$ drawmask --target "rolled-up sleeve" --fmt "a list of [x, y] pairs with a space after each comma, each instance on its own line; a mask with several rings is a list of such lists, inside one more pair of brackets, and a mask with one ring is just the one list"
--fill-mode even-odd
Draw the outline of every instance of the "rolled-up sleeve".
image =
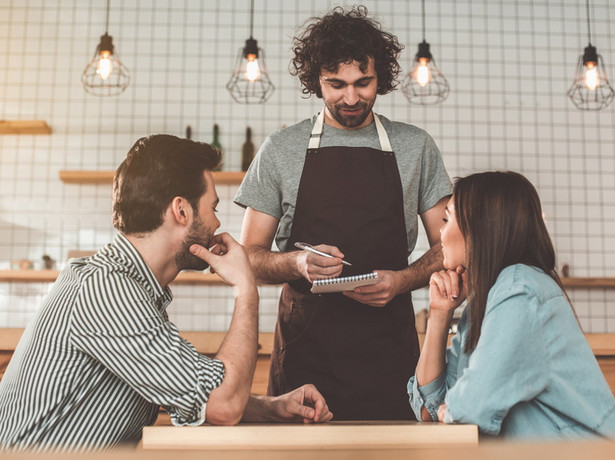
[[174, 424], [183, 425], [195, 425], [205, 422], [206, 403], [212, 390], [220, 385], [224, 377], [224, 366], [221, 361], [209, 358], [197, 352], [193, 345], [181, 338], [175, 325], [165, 319], [145, 295], [139, 284], [120, 276], [107, 275], [105, 280], [100, 275], [86, 281], [81, 291], [71, 318], [71, 339], [76, 349], [92, 358], [92, 366], [102, 366], [111, 372], [146, 400], [164, 407], [169, 413]]

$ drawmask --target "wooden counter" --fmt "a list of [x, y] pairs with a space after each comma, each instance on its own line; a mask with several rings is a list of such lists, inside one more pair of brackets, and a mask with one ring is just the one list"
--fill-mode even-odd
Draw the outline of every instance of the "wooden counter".
[[76, 453], [49, 453], [33, 455], [29, 452], [2, 454], [2, 460], [29, 460], [33, 458], [41, 460], [79, 460], [85, 458], [89, 460], [167, 460], [171, 458], [175, 460], [303, 460], [337, 460], [341, 459], [362, 460], [515, 460], [549, 460], [553, 459], [562, 460], [594, 459], [599, 460], [613, 458], [615, 443], [607, 441], [569, 441], [554, 443], [481, 442], [478, 447], [458, 447], [453, 450], [449, 447], [407, 448], [392, 449], [368, 448], [329, 449], [317, 448], [303, 450], [281, 449], [261, 449], [249, 451], [239, 449], [209, 450], [205, 453], [201, 450], [137, 450], [129, 449], [100, 452]]
[[[585, 335], [612, 390], [615, 395], [615, 334], [587, 334]], [[256, 368], [252, 388], [252, 394], [266, 394], [270, 356], [273, 348], [273, 333], [259, 333], [259, 347]], [[225, 335], [225, 332], [181, 332], [182, 337], [191, 342], [199, 352], [211, 356], [216, 354]], [[0, 328], [0, 380], [24, 329]], [[419, 340], [421, 344], [425, 335], [419, 333]], [[165, 423], [167, 419], [161, 414], [161, 423]]]
[[324, 424], [240, 424], [236, 426], [204, 426], [192, 427], [152, 426], [144, 428], [141, 447], [146, 450], [169, 450], [190, 449], [213, 450], [230, 448], [234, 450], [289, 449], [297, 450], [318, 449], [389, 449], [422, 448], [435, 445], [449, 447], [472, 446], [478, 445], [478, 429], [476, 425], [406, 422], [392, 421], [388, 422], [332, 422]]

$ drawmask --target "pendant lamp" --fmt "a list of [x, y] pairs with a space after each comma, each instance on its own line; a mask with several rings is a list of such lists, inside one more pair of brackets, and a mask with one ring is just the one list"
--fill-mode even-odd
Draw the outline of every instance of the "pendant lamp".
[[430, 51], [430, 45], [425, 40], [425, 1], [422, 1], [422, 14], [423, 40], [418, 46], [418, 51], [415, 57], [414, 67], [406, 76], [402, 82], [401, 87], [402, 91], [410, 103], [425, 105], [437, 104], [443, 101], [448, 97], [450, 90], [449, 84], [436, 65], [435, 60]]
[[114, 50], [112, 38], [108, 33], [109, 11], [109, 0], [107, 0], [105, 34], [101, 36], [101, 40], [97, 47], [93, 57], [84, 70], [81, 80], [86, 91], [91, 94], [97, 96], [113, 96], [118, 95], [125, 91], [130, 81], [130, 76], [127, 68], [120, 60]]
[[582, 110], [593, 110], [597, 111], [606, 107], [612, 102], [615, 97], [615, 93], [608, 80], [604, 67], [602, 56], [598, 54], [596, 48], [591, 43], [591, 35], [589, 9], [589, 0], [586, 1], [587, 15], [588, 39], [589, 44], [584, 50], [583, 55], [579, 57], [576, 72], [572, 86], [567, 93], [569, 97], [576, 107]]
[[253, 37], [254, 0], [251, 1], [250, 32], [250, 37], [246, 42], [244, 47], [240, 49], [236, 63], [231, 77], [226, 86], [231, 95], [236, 102], [246, 104], [265, 103], [274, 91], [274, 87], [268, 75], [265, 64], [264, 57], [264, 51], [258, 47], [257, 41]]

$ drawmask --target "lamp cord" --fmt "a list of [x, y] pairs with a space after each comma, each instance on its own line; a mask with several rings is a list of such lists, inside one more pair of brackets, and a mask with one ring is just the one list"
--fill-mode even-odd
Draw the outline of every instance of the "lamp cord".
[[425, 41], [425, 0], [422, 0], [422, 29], [423, 41]]
[[253, 26], [254, 8], [254, 0], [251, 0], [251, 7], [250, 26], [250, 39], [253, 39]]
[[590, 15], [589, 0], [586, 1], [587, 17], [588, 35], [588, 39], [590, 46], [591, 44], [591, 34], [590, 19]]
[[105, 34], [108, 34], [108, 30], [109, 16], [109, 6], [110, 0], [107, 0], [106, 17], [106, 21]]

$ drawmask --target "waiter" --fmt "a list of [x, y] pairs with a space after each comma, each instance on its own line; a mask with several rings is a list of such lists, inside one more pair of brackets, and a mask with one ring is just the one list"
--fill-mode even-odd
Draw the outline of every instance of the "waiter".
[[[313, 18], [294, 41], [291, 67], [303, 86], [303, 92], [323, 99], [324, 107], [318, 115], [270, 135], [260, 149], [235, 197], [235, 202], [246, 208], [240, 240], [247, 248], [258, 280], [263, 283], [283, 283], [270, 372], [269, 394], [274, 396], [304, 383], [314, 383], [324, 395], [336, 420], [413, 419], [405, 385], [416, 367], [419, 351], [410, 291], [427, 284], [430, 274], [443, 266], [438, 234], [451, 186], [440, 153], [431, 137], [417, 127], [387, 120], [371, 111], [377, 95], [393, 91], [400, 68], [396, 58], [402, 49], [396, 37], [382, 30], [378, 23], [367, 17], [366, 7], [353, 7], [349, 12], [337, 7], [322, 18]], [[315, 279], [359, 274], [377, 271], [378, 283], [343, 293], [316, 295], [309, 291]], [[416, 244], [419, 214], [432, 248], [410, 266], [407, 258]], [[308, 242], [333, 258], [295, 248], [294, 242]], [[274, 237], [280, 252], [271, 250]], [[341, 264], [346, 259], [352, 266]]]

